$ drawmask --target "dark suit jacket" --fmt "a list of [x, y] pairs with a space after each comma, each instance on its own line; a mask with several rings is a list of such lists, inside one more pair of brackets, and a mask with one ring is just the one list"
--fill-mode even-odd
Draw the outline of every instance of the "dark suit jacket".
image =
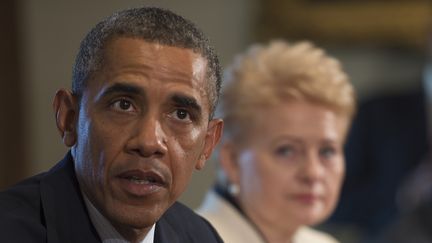
[[[89, 218], [86, 207], [81, 194], [75, 174], [72, 156], [68, 153], [65, 158], [49, 171], [30, 178], [5, 191], [0, 193], [0, 242], [47, 242], [51, 243], [58, 242], [64, 243], [69, 242], [101, 242], [99, 237]], [[192, 242], [201, 243], [222, 242], [218, 234], [208, 222], [180, 203], [175, 203], [161, 218], [156, 224], [154, 243], [169, 243]]]
[[401, 216], [400, 219], [387, 228], [385, 232], [381, 237], [374, 241], [374, 243], [432, 243], [432, 230], [431, 232], [432, 224], [432, 197], [428, 200], [421, 204], [413, 210]]
[[408, 174], [426, 157], [428, 149], [425, 99], [423, 90], [419, 89], [414, 92], [405, 94], [385, 96], [369, 100], [361, 105], [347, 140], [346, 151], [346, 177], [338, 207], [330, 220], [334, 223], [348, 223], [359, 227], [371, 235], [377, 234], [399, 215], [396, 200], [396, 196], [399, 188]]

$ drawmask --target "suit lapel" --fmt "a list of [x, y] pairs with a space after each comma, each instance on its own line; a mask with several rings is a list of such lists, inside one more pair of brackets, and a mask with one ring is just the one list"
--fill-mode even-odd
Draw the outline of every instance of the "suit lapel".
[[42, 205], [47, 227], [47, 234], [48, 242], [100, 242], [99, 237], [89, 218], [78, 184], [74, 171], [73, 160], [69, 152], [63, 160], [48, 172], [46, 176], [42, 179], [40, 188]]
[[155, 234], [154, 239], [154, 243], [180, 243], [180, 240], [178, 235], [173, 227], [162, 217], [156, 224]]

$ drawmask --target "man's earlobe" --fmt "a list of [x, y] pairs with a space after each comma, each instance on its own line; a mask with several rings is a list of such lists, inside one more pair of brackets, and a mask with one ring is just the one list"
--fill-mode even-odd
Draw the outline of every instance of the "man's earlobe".
[[223, 129], [223, 121], [220, 119], [214, 119], [210, 121], [206, 135], [205, 139], [205, 143], [203, 152], [200, 157], [198, 162], [195, 167], [197, 170], [201, 170], [204, 167], [205, 163], [210, 157], [214, 149], [218, 143], [221, 137]]
[[64, 144], [69, 147], [72, 147], [76, 142], [77, 135], [76, 134], [76, 124], [78, 113], [78, 102], [75, 96], [70, 91], [63, 89], [59, 89], [56, 93], [53, 103], [53, 107], [55, 115], [56, 124], [59, 132], [62, 138]]

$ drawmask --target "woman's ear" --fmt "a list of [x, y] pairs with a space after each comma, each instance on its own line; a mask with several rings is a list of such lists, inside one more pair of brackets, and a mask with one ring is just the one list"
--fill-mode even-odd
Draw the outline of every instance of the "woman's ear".
[[66, 146], [71, 147], [76, 144], [77, 135], [76, 131], [78, 111], [79, 107], [78, 101], [76, 97], [70, 91], [63, 89], [59, 89], [56, 93], [53, 103], [53, 107], [55, 115], [56, 124], [59, 132], [62, 138], [63, 142]]
[[205, 138], [205, 142], [203, 151], [195, 167], [197, 170], [201, 170], [204, 167], [205, 163], [210, 157], [214, 149], [218, 143], [222, 135], [223, 127], [223, 121], [220, 119], [214, 119], [209, 122], [209, 124]]
[[238, 163], [237, 158], [238, 160], [238, 153], [236, 145], [231, 141], [225, 141], [222, 145], [220, 149], [219, 160], [220, 165], [228, 178], [228, 179], [230, 183], [235, 185], [239, 185], [240, 181], [240, 172]]

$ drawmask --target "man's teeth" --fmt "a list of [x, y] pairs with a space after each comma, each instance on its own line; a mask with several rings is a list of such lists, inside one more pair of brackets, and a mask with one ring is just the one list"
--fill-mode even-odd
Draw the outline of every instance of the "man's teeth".
[[148, 184], [153, 183], [156, 181], [153, 179], [149, 178], [141, 179], [137, 177], [131, 177], [129, 180], [134, 183], [139, 184]]

